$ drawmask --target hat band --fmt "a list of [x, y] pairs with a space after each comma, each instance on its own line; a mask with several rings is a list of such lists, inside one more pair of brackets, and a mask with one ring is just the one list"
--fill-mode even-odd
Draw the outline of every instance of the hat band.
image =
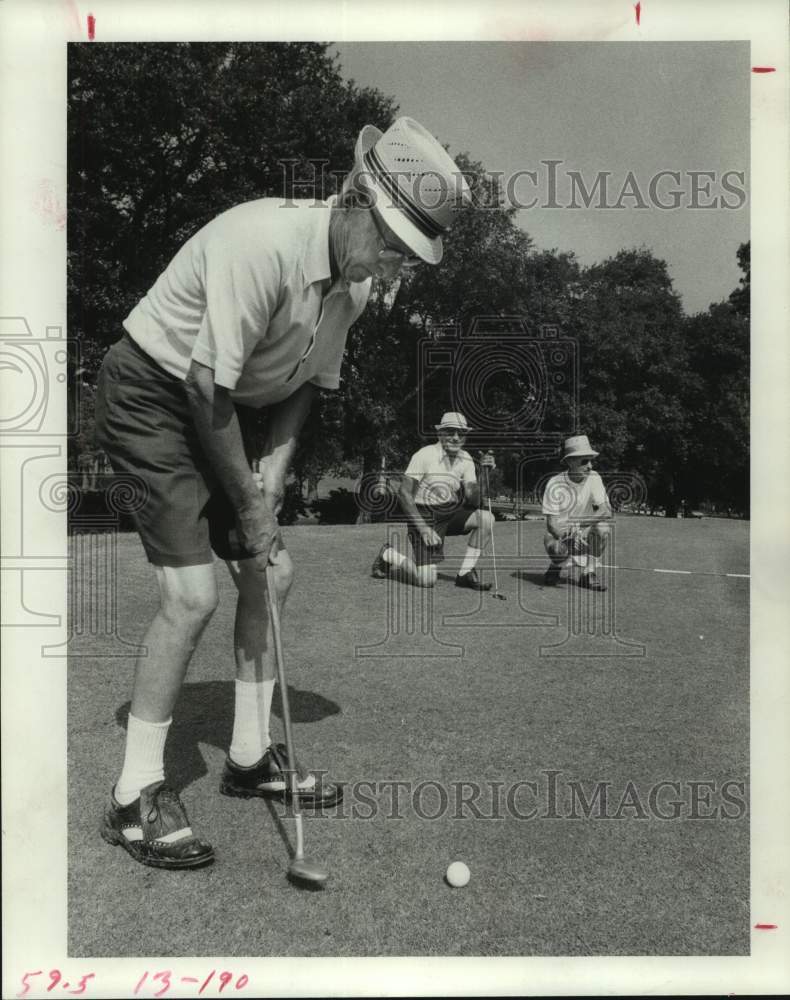
[[374, 146], [363, 155], [364, 163], [371, 171], [374, 178], [381, 186], [396, 206], [402, 210], [407, 217], [423, 235], [431, 239], [438, 237], [445, 231], [445, 227], [438, 224], [414, 202], [408, 194], [400, 189], [376, 152]]

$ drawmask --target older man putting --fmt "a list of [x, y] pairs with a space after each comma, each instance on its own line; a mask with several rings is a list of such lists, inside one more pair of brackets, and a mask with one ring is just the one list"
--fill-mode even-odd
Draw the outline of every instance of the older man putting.
[[[225, 795], [288, 797], [285, 776], [297, 766], [270, 737], [269, 724], [276, 665], [266, 609], [266, 566], [273, 566], [280, 604], [291, 587], [293, 568], [276, 523], [289, 464], [316, 389], [337, 389], [348, 328], [365, 309], [372, 277], [394, 278], [403, 267], [442, 260], [442, 236], [469, 190], [459, 170], [435, 138], [413, 119], [399, 118], [385, 133], [367, 125], [357, 139], [354, 167], [337, 198], [325, 202], [264, 199], [239, 205], [215, 218], [188, 241], [124, 322], [126, 333], [107, 353], [100, 376], [97, 403], [97, 432], [114, 468], [141, 476], [147, 497], [135, 523], [159, 585], [159, 606], [143, 640], [148, 653], [137, 661], [123, 767], [104, 814], [102, 836], [144, 864], [164, 868], [194, 868], [214, 860], [213, 847], [194, 834], [179, 796], [164, 780], [164, 747], [173, 712], [193, 652], [219, 601], [213, 553], [226, 561], [238, 590], [234, 635], [227, 652], [236, 674], [233, 732], [220, 786]], [[326, 807], [341, 799], [340, 788], [306, 773], [299, 784], [302, 803]], [[266, 433], [262, 451], [251, 457], [243, 431], [253, 410], [267, 408]], [[250, 471], [252, 457], [260, 461], [259, 479]]]
[[[382, 546], [370, 573], [376, 579], [395, 574], [406, 582], [422, 587], [434, 587], [437, 577], [437, 564], [444, 560], [443, 539], [448, 535], [469, 535], [466, 552], [455, 581], [456, 586], [481, 591], [489, 591], [491, 584], [481, 582], [475, 568], [479, 557], [490, 541], [493, 521], [491, 514], [479, 508], [479, 494], [474, 463], [462, 446], [470, 429], [464, 416], [456, 412], [446, 412], [437, 426], [438, 441], [419, 450], [412, 457], [402, 479], [399, 495], [400, 506], [407, 520], [413, 558], [401, 552], [388, 541]], [[483, 458], [483, 463], [493, 466], [493, 456]]]
[[592, 470], [592, 462], [599, 453], [591, 448], [587, 436], [579, 435], [565, 439], [562, 461], [567, 465], [567, 470], [551, 478], [544, 491], [542, 508], [547, 520], [544, 546], [552, 563], [544, 575], [545, 586], [555, 586], [559, 583], [563, 566], [572, 560], [582, 567], [580, 585], [592, 590], [603, 591], [606, 587], [596, 574], [596, 568], [608, 542], [610, 531], [607, 523], [613, 516], [604, 485], [599, 475]]

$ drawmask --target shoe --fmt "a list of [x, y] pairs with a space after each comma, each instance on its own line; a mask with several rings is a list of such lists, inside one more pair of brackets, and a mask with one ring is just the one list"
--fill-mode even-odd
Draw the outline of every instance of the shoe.
[[561, 567], [553, 564], [547, 569], [543, 579], [543, 585], [549, 587], [557, 586], [560, 581], [561, 575]]
[[489, 583], [483, 584], [480, 580], [474, 567], [464, 575], [458, 574], [455, 579], [455, 586], [478, 591], [489, 591], [492, 585]]
[[388, 543], [384, 543], [372, 565], [371, 572], [371, 576], [376, 579], [385, 579], [389, 574], [389, 564], [383, 559], [383, 555], [389, 546]]
[[595, 591], [607, 591], [607, 586], [596, 576], [595, 572], [590, 572], [583, 575], [579, 583], [581, 587]]
[[[138, 862], [153, 867], [169, 869], [197, 868], [214, 861], [214, 848], [193, 835], [183, 804], [175, 791], [160, 781], [144, 787], [138, 798], [128, 805], [122, 807], [111, 792], [110, 803], [105, 811], [100, 834], [107, 843], [121, 846]], [[171, 842], [166, 841], [167, 837], [181, 830], [186, 832], [186, 836]]]
[[[244, 798], [257, 797], [272, 798], [287, 802], [292, 798], [286, 745], [280, 743], [271, 745], [258, 763], [249, 767], [243, 767], [234, 763], [228, 756], [226, 760], [219, 791], [225, 795]], [[299, 779], [298, 799], [301, 805], [317, 807], [336, 805], [343, 797], [342, 786], [329, 783], [324, 784], [313, 776], [304, 773], [297, 760], [296, 768]], [[313, 785], [302, 786], [310, 777], [314, 778]]]

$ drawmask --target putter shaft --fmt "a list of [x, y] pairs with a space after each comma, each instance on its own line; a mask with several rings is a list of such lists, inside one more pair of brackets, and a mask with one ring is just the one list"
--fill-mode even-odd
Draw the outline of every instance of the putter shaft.
[[320, 883], [326, 881], [328, 873], [304, 859], [303, 819], [300, 808], [298, 780], [287, 685], [285, 675], [278, 601], [277, 598], [273, 567], [269, 564], [266, 569], [267, 598], [271, 621], [271, 627], [274, 643], [276, 664], [281, 698], [286, 747], [290, 767], [288, 776], [295, 822], [296, 835], [295, 854], [289, 866], [289, 875], [304, 881]]
[[493, 522], [494, 518], [492, 510], [490, 491], [490, 480], [488, 467], [484, 465], [485, 473], [487, 498], [488, 506], [488, 511], [492, 520], [491, 535], [492, 554], [494, 581], [494, 596], [499, 597], [495, 546]]

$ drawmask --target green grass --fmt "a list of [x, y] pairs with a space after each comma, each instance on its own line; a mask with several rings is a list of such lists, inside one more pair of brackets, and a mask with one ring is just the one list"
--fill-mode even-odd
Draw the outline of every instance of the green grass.
[[[168, 873], [144, 868], [97, 836], [101, 810], [121, 763], [133, 665], [132, 658], [74, 657], [69, 665], [69, 951], [73, 956], [744, 955], [749, 949], [749, 818], [725, 819], [589, 818], [420, 818], [404, 796], [399, 819], [389, 818], [392, 794], [380, 789], [376, 815], [349, 793], [343, 809], [305, 820], [307, 855], [326, 864], [332, 876], [323, 892], [299, 891], [285, 878], [293, 823], [278, 806], [221, 797], [217, 788], [232, 725], [232, 583], [219, 566], [222, 602], [192, 662], [168, 743], [168, 774], [180, 788], [197, 833], [214, 843], [218, 861], [204, 871]], [[569, 602], [588, 595], [568, 585], [542, 590], [542, 526], [534, 522], [496, 524], [499, 581], [506, 603], [458, 590], [451, 583], [465, 543], [453, 538], [432, 601], [434, 633], [388, 637], [387, 582], [369, 579], [369, 566], [384, 536], [381, 526], [293, 528], [285, 536], [298, 570], [284, 625], [286, 662], [299, 757], [344, 782], [435, 781], [451, 791], [454, 783], [535, 781], [542, 790], [547, 770], [559, 771], [561, 782], [609, 782], [614, 809], [630, 780], [646, 807], [649, 788], [658, 781], [748, 781], [748, 580], [709, 576], [669, 576], [648, 572], [654, 567], [714, 573], [748, 573], [748, 525], [743, 522], [622, 517], [609, 561], [626, 568], [615, 573], [614, 640], [601, 639], [604, 605], [599, 599], [585, 619], [594, 633], [559, 648], [574, 657], [540, 655], [568, 636]], [[135, 536], [120, 536], [119, 633], [128, 641], [139, 640], [156, 605], [153, 575]], [[467, 888], [449, 889], [442, 877], [454, 859], [465, 860], [473, 875]], [[391, 592], [401, 604], [416, 593], [398, 585]], [[435, 810], [438, 798], [425, 792], [422, 804]], [[435, 655], [460, 648], [461, 656]]]

